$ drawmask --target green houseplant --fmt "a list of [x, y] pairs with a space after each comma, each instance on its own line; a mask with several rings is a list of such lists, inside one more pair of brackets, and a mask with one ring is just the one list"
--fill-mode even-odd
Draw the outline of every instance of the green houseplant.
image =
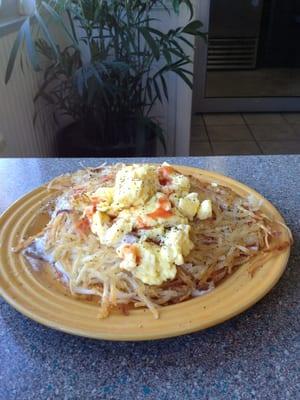
[[[202, 23], [194, 18], [192, 0], [79, 0], [47, 0], [36, 2], [36, 9], [24, 22], [18, 34], [9, 58], [5, 79], [6, 83], [10, 80], [18, 53], [23, 64], [23, 50], [27, 50], [27, 57], [35, 71], [41, 71], [43, 75], [42, 83], [34, 99], [37, 111], [34, 120], [36, 120], [41, 103], [52, 115], [55, 120], [62, 116], [70, 117], [71, 122], [59, 135], [59, 155], [151, 155], [157, 136], [166, 149], [164, 136], [161, 127], [149, 116], [154, 104], [168, 99], [168, 88], [166, 76], [174, 72], [192, 88], [191, 73], [186, 67], [192, 62], [186, 51], [186, 46], [194, 47], [188, 36], [205, 36], [201, 31]], [[188, 7], [190, 19], [187, 25], [174, 28], [165, 32], [156, 27], [157, 20], [153, 16], [152, 10], [156, 7], [162, 7], [168, 15], [173, 12], [178, 13], [182, 5]], [[59, 43], [57, 33], [59, 29], [63, 34], [64, 44]]]

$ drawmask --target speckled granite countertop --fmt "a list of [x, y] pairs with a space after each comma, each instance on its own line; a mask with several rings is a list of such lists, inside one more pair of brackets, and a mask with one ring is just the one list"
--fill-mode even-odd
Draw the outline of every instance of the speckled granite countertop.
[[[277, 206], [294, 232], [295, 243], [287, 270], [277, 286], [259, 303], [241, 315], [227, 322], [203, 332], [168, 340], [139, 343], [124, 343], [97, 341], [69, 335], [46, 328], [24, 317], [0, 299], [0, 399], [123, 399], [173, 399], [262, 399], [283, 400], [300, 398], [300, 316], [299, 297], [300, 279], [299, 274], [300, 248], [299, 244], [300, 228], [300, 156], [244, 156], [238, 157], [178, 158], [168, 160], [173, 163], [190, 165], [220, 172], [246, 183], [260, 192]], [[0, 159], [0, 210], [2, 211], [20, 196], [62, 172], [78, 169], [80, 161], [85, 165], [99, 165], [99, 159], [80, 160], [70, 159]]]

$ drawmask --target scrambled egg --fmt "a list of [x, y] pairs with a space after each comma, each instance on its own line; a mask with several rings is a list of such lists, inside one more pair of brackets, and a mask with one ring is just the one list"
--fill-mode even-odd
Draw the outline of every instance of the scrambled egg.
[[123, 260], [121, 264], [121, 268], [131, 271], [135, 276], [143, 282], [147, 284], [154, 285], [158, 285], [165, 280], [162, 276], [168, 276], [166, 279], [170, 278], [171, 280], [176, 274], [176, 267], [172, 265], [171, 268], [163, 268], [160, 261], [160, 246], [150, 242], [144, 242], [133, 245], [136, 250], [137, 257], [133, 255], [135, 254], [131, 252], [125, 252], [119, 251], [123, 257]]
[[135, 271], [134, 275], [143, 282], [150, 285], [159, 285], [165, 281], [169, 279], [174, 279], [176, 275], [176, 267], [174, 263], [169, 263], [167, 259], [165, 259], [161, 251], [161, 247], [155, 244], [145, 242], [139, 245], [139, 249], [141, 256], [142, 261], [139, 266]]
[[120, 209], [132, 206], [142, 205], [147, 202], [147, 200], [156, 193], [158, 186], [158, 178], [155, 167], [147, 165], [134, 165], [132, 166], [126, 166], [119, 170], [116, 176], [113, 207]]
[[162, 248], [162, 252], [163, 258], [167, 260], [171, 263], [175, 263], [177, 265], [181, 265], [185, 262], [183, 257], [188, 255], [193, 248], [194, 247], [193, 243], [189, 240], [190, 226], [188, 225], [179, 225], [170, 229], [167, 233], [164, 240]]
[[[179, 174], [172, 174], [171, 177], [171, 183], [167, 185], [166, 186], [168, 192], [174, 192], [179, 195], [184, 195], [189, 193], [190, 187], [190, 183], [189, 178], [183, 175]], [[165, 191], [164, 189], [163, 187], [163, 191]]]
[[144, 165], [123, 166], [117, 173], [114, 187], [101, 187], [89, 196], [95, 207], [90, 220], [92, 232], [97, 235], [101, 244], [115, 248], [117, 254], [121, 259], [120, 268], [130, 271], [137, 278], [146, 284], [153, 285], [159, 285], [169, 279], [174, 279], [177, 271], [176, 266], [184, 264], [184, 259], [190, 252], [194, 246], [190, 238], [190, 222], [195, 218], [202, 220], [212, 217], [212, 205], [210, 200], [204, 200], [201, 205], [197, 193], [190, 193], [190, 183], [189, 178], [179, 173], [166, 163], [159, 167]]
[[197, 193], [190, 193], [184, 197], [179, 199], [178, 204], [178, 208], [180, 212], [191, 220], [194, 218], [197, 213], [200, 204]]
[[[162, 246], [156, 244], [151, 242], [142, 241], [141, 243], [133, 244], [132, 246], [124, 245], [120, 246], [117, 250], [117, 252], [123, 259], [121, 264], [121, 268], [131, 271], [136, 277], [145, 283], [151, 285], [159, 285], [163, 282], [169, 279], [174, 279], [176, 275], [176, 265], [180, 265], [184, 263], [183, 256], [187, 256], [193, 247], [193, 245], [189, 238], [189, 233], [190, 227], [186, 225], [179, 225], [178, 227], [174, 227], [167, 233], [162, 241]], [[122, 250], [127, 247], [127, 252]]]
[[91, 224], [91, 228], [92, 232], [98, 236], [101, 242], [103, 236], [108, 228], [110, 220], [109, 216], [102, 212], [98, 211], [93, 214]]
[[204, 220], [212, 217], [212, 205], [211, 200], [204, 200], [201, 204], [197, 215], [200, 220]]
[[97, 202], [97, 210], [104, 212], [106, 212], [110, 210], [112, 202], [113, 202], [114, 194], [114, 188], [110, 187], [99, 187], [94, 194], [89, 196], [93, 199], [93, 200]]

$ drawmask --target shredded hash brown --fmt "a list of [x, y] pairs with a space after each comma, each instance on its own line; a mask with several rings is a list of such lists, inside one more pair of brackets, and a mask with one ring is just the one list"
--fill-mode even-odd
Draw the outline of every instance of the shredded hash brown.
[[121, 168], [121, 164], [110, 166], [102, 165], [96, 168], [86, 168], [74, 173], [60, 176], [49, 183], [48, 190], [53, 193], [55, 198], [49, 210], [50, 222], [38, 235], [23, 240], [13, 251], [24, 251], [28, 259], [35, 258], [43, 259], [51, 264], [54, 269], [59, 272], [62, 284], [68, 287], [71, 294], [78, 296], [95, 295], [100, 302], [99, 318], [107, 317], [112, 309], [117, 308], [127, 315], [131, 307], [148, 307], [157, 319], [160, 307], [181, 302], [207, 293], [215, 288], [217, 284], [245, 263], [249, 263], [249, 275], [254, 274], [257, 268], [273, 256], [283, 251], [292, 244], [292, 236], [289, 229], [279, 221], [274, 221], [262, 212], [260, 202], [253, 198], [242, 198], [229, 188], [216, 184], [208, 183], [194, 176], [190, 177], [192, 191], [198, 193], [200, 200], [209, 199], [213, 202], [213, 216], [205, 221], [194, 219], [191, 223], [191, 239], [195, 246], [185, 260], [184, 264], [177, 267], [176, 278], [159, 285], [146, 285], [127, 271], [120, 269], [120, 260], [113, 249], [100, 244], [96, 236], [91, 232], [88, 221], [82, 216], [82, 208], [87, 202], [86, 193], [95, 190], [100, 186], [113, 186], [117, 171]]

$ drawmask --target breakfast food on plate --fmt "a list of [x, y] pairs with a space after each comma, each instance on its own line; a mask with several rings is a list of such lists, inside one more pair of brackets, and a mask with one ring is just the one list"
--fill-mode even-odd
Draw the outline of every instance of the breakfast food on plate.
[[[31, 260], [35, 258], [47, 261], [57, 273], [62, 283], [69, 288], [71, 294], [98, 298], [100, 302], [100, 317], [107, 317], [113, 308], [118, 308], [127, 314], [130, 307], [148, 307], [157, 318], [161, 306], [180, 302], [207, 293], [215, 288], [216, 284], [241, 265], [252, 259], [250, 274], [265, 260], [289, 246], [292, 238], [288, 228], [280, 222], [271, 220], [260, 210], [261, 204], [254, 198], [242, 198], [230, 189], [215, 182], [208, 182], [196, 176], [182, 174], [175, 168], [165, 163], [161, 165], [136, 164], [130, 165], [119, 164], [110, 166], [103, 165], [96, 168], [87, 168], [72, 174], [63, 175], [51, 181], [47, 189], [56, 194], [49, 210], [50, 221], [39, 234], [22, 241], [14, 250], [21, 251]], [[289, 240], [284, 239], [283, 230], [289, 231]]]

